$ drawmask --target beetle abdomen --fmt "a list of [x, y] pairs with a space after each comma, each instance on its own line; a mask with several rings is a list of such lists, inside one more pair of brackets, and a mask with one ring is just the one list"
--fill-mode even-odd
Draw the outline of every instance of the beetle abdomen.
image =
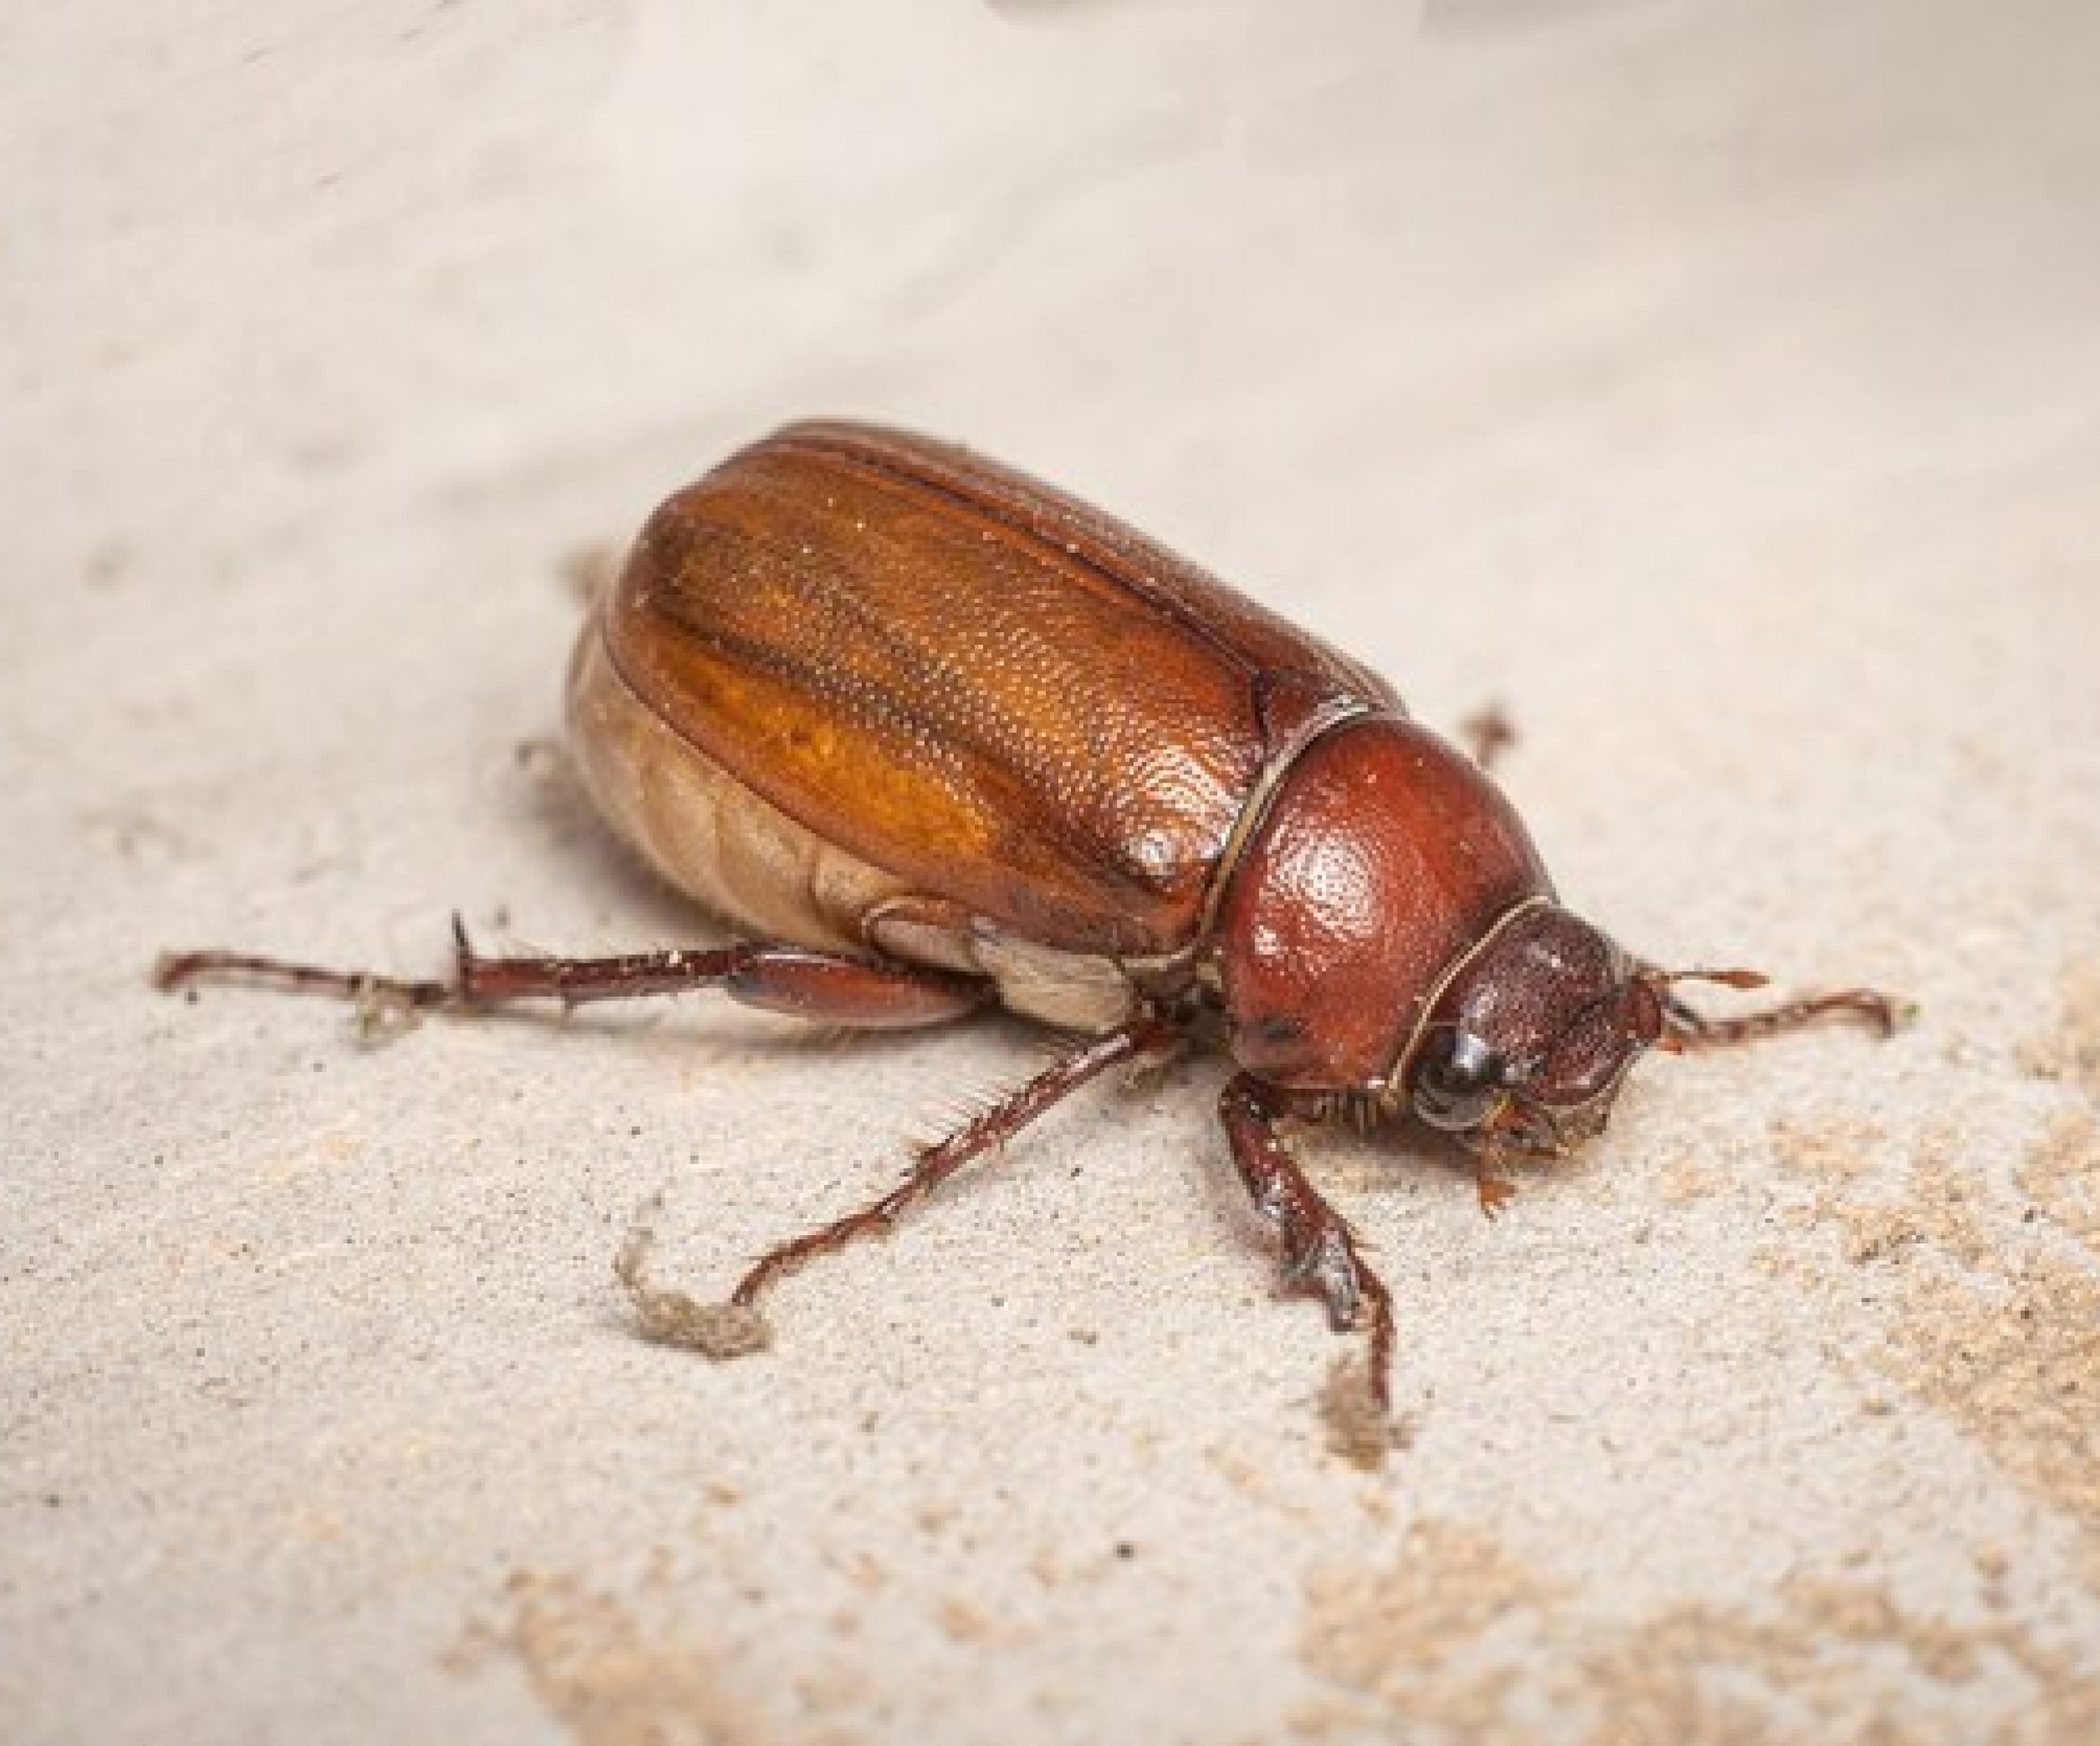
[[909, 886], [837, 848], [774, 808], [678, 735], [623, 681], [608, 656], [599, 626], [593, 622], [578, 645], [568, 682], [569, 738], [584, 781], [602, 814], [662, 877], [749, 936], [833, 951], [864, 951], [861, 918]]
[[824, 844], [913, 891], [947, 901], [1010, 937], [1068, 954], [1165, 956], [1194, 945], [1226, 845], [1264, 775], [1328, 722], [1394, 700], [1369, 673], [1128, 529], [1037, 483], [940, 444], [858, 426], [797, 426], [742, 452], [658, 510], [599, 612], [609, 660], [635, 697], [679, 738]]

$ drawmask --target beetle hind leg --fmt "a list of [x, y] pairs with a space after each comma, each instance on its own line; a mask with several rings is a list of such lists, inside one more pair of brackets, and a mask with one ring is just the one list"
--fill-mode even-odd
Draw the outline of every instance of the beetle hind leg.
[[673, 949], [593, 958], [550, 956], [488, 957], [476, 951], [457, 916], [454, 916], [455, 971], [451, 980], [411, 980], [333, 969], [244, 953], [211, 951], [164, 956], [155, 970], [155, 984], [164, 990], [184, 989], [200, 982], [228, 980], [354, 1001], [377, 1029], [391, 1018], [426, 1011], [480, 1012], [525, 999], [551, 998], [569, 1006], [589, 1002], [665, 995], [715, 987], [745, 1004], [819, 1022], [867, 1029], [897, 1029], [941, 1023], [980, 1008], [990, 997], [989, 983], [981, 978], [888, 961], [872, 961], [781, 944], [742, 944], [720, 948]]
[[1221, 1112], [1236, 1167], [1259, 1213], [1276, 1229], [1282, 1253], [1284, 1283], [1321, 1297], [1336, 1332], [1350, 1332], [1368, 1323], [1370, 1391], [1379, 1412], [1389, 1412], [1391, 1358], [1395, 1341], [1395, 1323], [1389, 1292], [1363, 1258], [1359, 1240], [1345, 1219], [1321, 1197], [1286, 1147], [1277, 1123], [1282, 1111], [1257, 1081], [1244, 1074], [1230, 1081], [1221, 1100]]

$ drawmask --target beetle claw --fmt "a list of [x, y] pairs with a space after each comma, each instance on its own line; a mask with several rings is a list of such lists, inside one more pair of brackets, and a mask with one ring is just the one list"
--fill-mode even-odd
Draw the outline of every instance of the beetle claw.
[[1284, 1284], [1292, 1290], [1309, 1289], [1321, 1298], [1327, 1308], [1330, 1325], [1336, 1332], [1351, 1332], [1358, 1324], [1363, 1294], [1355, 1261], [1344, 1233], [1331, 1227], [1322, 1230], [1302, 1247], [1287, 1253], [1282, 1273]]

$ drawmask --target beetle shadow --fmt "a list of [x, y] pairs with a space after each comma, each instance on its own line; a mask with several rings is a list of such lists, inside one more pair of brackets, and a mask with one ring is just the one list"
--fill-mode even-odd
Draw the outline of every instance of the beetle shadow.
[[615, 838], [586, 794], [568, 748], [554, 736], [536, 736], [518, 740], [512, 748], [501, 782], [506, 804], [573, 873], [575, 889], [604, 894], [607, 911], [638, 916], [640, 940], [613, 948], [622, 951], [645, 949], [648, 943], [706, 946], [728, 943], [731, 935], [720, 922], [655, 876]]

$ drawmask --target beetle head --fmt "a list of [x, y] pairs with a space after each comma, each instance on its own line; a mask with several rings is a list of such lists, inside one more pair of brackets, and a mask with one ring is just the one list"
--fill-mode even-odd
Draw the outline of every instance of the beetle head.
[[[1602, 1129], [1629, 1067], [1649, 1046], [1670, 1048], [1669, 983], [1678, 978], [1639, 963], [1590, 923], [1549, 902], [1520, 912], [1453, 980], [1437, 1003], [1409, 1074], [1413, 1111], [1428, 1124], [1456, 1134], [1468, 1145], [1496, 1153], [1558, 1156]], [[1744, 987], [1762, 979], [1742, 972], [1683, 973]]]

